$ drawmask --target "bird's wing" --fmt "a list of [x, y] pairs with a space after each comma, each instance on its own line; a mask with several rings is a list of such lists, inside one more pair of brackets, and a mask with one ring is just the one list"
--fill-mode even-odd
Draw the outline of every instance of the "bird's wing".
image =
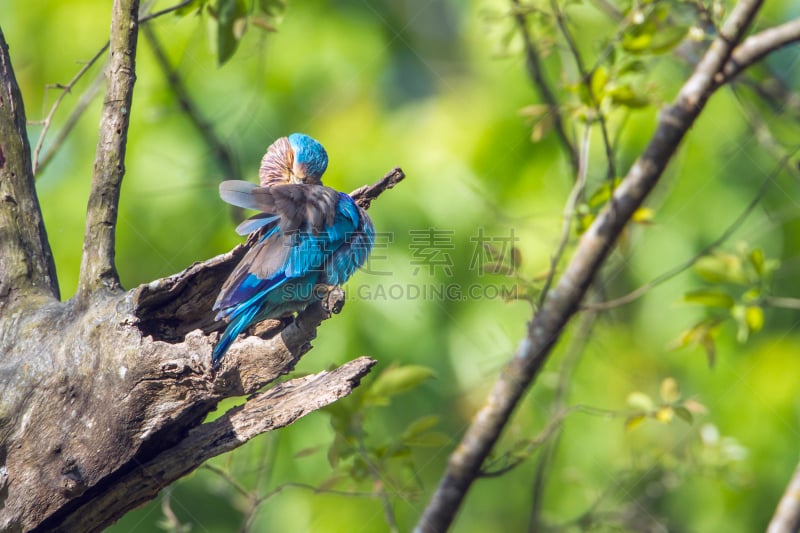
[[327, 259], [337, 251], [356, 228], [356, 220], [342, 215], [338, 207], [339, 193], [327, 187], [312, 185], [276, 185], [269, 187], [258, 187], [243, 181], [227, 181], [220, 184], [220, 195], [225, 201], [234, 205], [264, 211], [239, 225], [238, 231], [263, 228], [263, 234], [242, 259], [224, 284], [213, 309], [221, 309], [219, 316], [232, 317], [242, 309], [255, 303], [288, 280], [317, 272], [319, 276], [324, 272]]
[[290, 250], [276, 225], [270, 230], [248, 251], [229, 276], [221, 289], [213, 308], [222, 310], [218, 316], [222, 315], [227, 316], [236, 311], [225, 312], [224, 310], [235, 306], [240, 307], [247, 307], [241, 305], [251, 300], [259, 298], [283, 284], [287, 278], [284, 271], [285, 264]]
[[260, 187], [245, 181], [231, 180], [222, 182], [219, 187], [221, 198], [228, 203], [239, 207], [257, 210], [280, 218], [281, 230], [285, 233], [300, 230], [316, 233], [333, 224], [336, 213], [336, 208], [339, 198], [339, 193], [333, 189], [319, 185], [297, 184], [280, 184], [267, 187]]
[[374, 227], [368, 214], [354, 202], [350, 196], [344, 193], [339, 193], [340, 197], [337, 207], [336, 225], [342, 229], [343, 235], [343, 241], [326, 260], [326, 283], [333, 285], [339, 285], [343, 283], [359, 268], [363, 265], [372, 249], [374, 241]]

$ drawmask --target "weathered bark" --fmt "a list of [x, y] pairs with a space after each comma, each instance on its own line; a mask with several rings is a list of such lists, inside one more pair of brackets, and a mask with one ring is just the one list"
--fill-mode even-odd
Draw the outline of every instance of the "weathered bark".
[[[89, 204], [79, 291], [71, 301], [59, 302], [57, 280], [34, 187], [21, 97], [1, 31], [0, 43], [0, 531], [97, 531], [157, 494], [160, 489], [213, 456], [231, 450], [256, 435], [282, 426], [349, 393], [375, 362], [363, 356], [335, 370], [285, 382], [263, 393], [258, 390], [291, 370], [310, 347], [318, 325], [341, 308], [345, 295], [335, 288], [293, 320], [268, 321], [253, 328], [254, 335], [233, 344], [218, 371], [211, 371], [211, 352], [222, 324], [214, 321], [211, 308], [219, 287], [244, 253], [248, 245], [190, 267], [180, 273], [125, 292], [120, 289], [113, 260], [117, 202], [124, 166], [125, 135], [133, 78], [136, 1], [117, 0], [113, 10], [109, 88], [104, 113]], [[378, 183], [352, 193], [363, 206], [405, 177], [397, 168]], [[207, 425], [201, 422], [222, 398], [252, 394], [246, 403]]]
[[[72, 530], [98, 531], [128, 510], [155, 496], [158, 490], [212, 456], [232, 449], [259, 433], [279, 427], [350, 392], [374, 362], [367, 358], [358, 359], [331, 373], [303, 378], [301, 391], [296, 389], [297, 380], [249, 400], [240, 412], [225, 415], [231, 426], [226, 432], [218, 421], [212, 429], [200, 423], [222, 398], [253, 393], [291, 369], [309, 348], [319, 323], [341, 307], [344, 293], [336, 288], [324, 301], [314, 304], [287, 325], [271, 320], [259, 333], [269, 339], [250, 337], [233, 344], [217, 374], [210, 370], [211, 351], [221, 324], [213, 322], [211, 308], [217, 289], [247, 248], [241, 245], [229, 253], [192, 266], [178, 274], [115, 296], [105, 291], [94, 292], [90, 305], [77, 305], [75, 301], [42, 303], [39, 298], [21, 299], [0, 314], [1, 347], [0, 364], [0, 528], [5, 531], [52, 530], [69, 523]], [[249, 426], [263, 414], [262, 426]]]

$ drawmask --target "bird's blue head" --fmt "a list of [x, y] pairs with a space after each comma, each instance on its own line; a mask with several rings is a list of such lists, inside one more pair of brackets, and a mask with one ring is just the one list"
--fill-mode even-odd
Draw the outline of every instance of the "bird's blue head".
[[290, 180], [296, 183], [319, 184], [328, 164], [328, 158], [327, 153], [322, 145], [314, 139], [304, 134], [298, 133], [294, 133], [288, 136], [288, 140], [294, 154], [294, 160]]

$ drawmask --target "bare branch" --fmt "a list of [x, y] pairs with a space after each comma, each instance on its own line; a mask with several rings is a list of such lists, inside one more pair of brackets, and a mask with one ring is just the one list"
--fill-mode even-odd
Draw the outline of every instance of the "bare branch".
[[626, 224], [658, 181], [673, 154], [717, 86], [713, 80], [716, 74], [722, 71], [734, 47], [742, 38], [761, 4], [761, 0], [742, 0], [737, 5], [720, 33], [681, 90], [675, 102], [663, 111], [655, 132], [646, 150], [634, 164], [623, 181], [614, 193], [611, 201], [582, 236], [571, 262], [529, 325], [528, 334], [500, 375], [486, 401], [476, 415], [460, 443], [450, 456], [446, 471], [416, 527], [417, 532], [443, 532], [449, 528], [470, 486], [480, 471], [482, 464], [499, 437], [517, 403], [537, 375], [566, 324], [577, 310], [587, 290]]
[[764, 30], [745, 39], [734, 51], [726, 65], [722, 75], [718, 76], [716, 83], [720, 85], [728, 82], [744, 70], [771, 52], [788, 45], [800, 41], [800, 17], [783, 24]]
[[350, 196], [355, 200], [358, 205], [364, 209], [369, 209], [372, 201], [385, 191], [392, 188], [406, 177], [401, 168], [397, 167], [388, 172], [382, 179], [373, 184], [361, 187], [351, 192]]
[[[286, 426], [309, 413], [325, 406], [350, 393], [376, 362], [368, 357], [361, 357], [333, 370], [290, 380], [253, 397], [244, 404], [231, 410], [215, 421], [195, 427], [179, 444], [162, 452], [147, 463], [140, 465], [88, 503], [91, 513], [83, 513], [78, 509], [73, 511], [64, 522], [55, 521], [60, 530], [98, 532], [128, 511], [152, 499], [166, 485], [192, 471], [209, 459], [237, 448], [257, 435]], [[92, 517], [92, 522], [86, 522], [87, 514]], [[41, 525], [46, 530], [48, 523]]]
[[39, 162], [39, 155], [43, 145], [46, 136], [52, 124], [52, 120], [63, 100], [71, 91], [75, 85], [98, 60], [104, 55], [108, 48], [109, 44], [107, 41], [95, 54], [92, 58], [87, 61], [83, 66], [67, 84], [57, 86], [61, 92], [52, 105], [47, 115], [42, 122], [42, 129], [33, 153], [33, 173], [36, 174], [41, 170], [42, 166]]
[[[93, 84], [83, 95], [56, 139], [51, 148], [40, 161], [39, 154], [41, 150], [47, 133], [52, 123], [52, 119], [65, 97], [86, 73], [108, 49], [110, 41], [107, 41], [67, 84], [57, 86], [62, 92], [53, 104], [48, 114], [42, 121], [43, 127], [36, 145], [33, 158], [33, 171], [34, 175], [38, 174], [52, 158], [93, 98], [97, 90]], [[139, 25], [161, 16], [175, 11], [190, 4], [194, 0], [184, 0], [178, 4], [154, 13], [139, 18]]]
[[584, 134], [581, 145], [578, 172], [576, 179], [564, 208], [561, 236], [555, 253], [551, 259], [550, 268], [539, 298], [538, 305], [542, 305], [548, 293], [557, 273], [557, 268], [569, 242], [573, 222], [578, 202], [584, 192], [586, 180], [589, 150], [589, 135], [590, 129], [588, 125], [584, 128]]
[[555, 16], [556, 23], [562, 34], [569, 48], [576, 66], [582, 83], [585, 87], [595, 113], [597, 122], [599, 124], [606, 156], [607, 166], [606, 179], [612, 181], [617, 176], [615, 158], [612, 143], [608, 131], [606, 119], [591, 84], [591, 81], [594, 70], [590, 71], [586, 69], [576, 43], [567, 25], [563, 11], [560, 8], [557, 0], [550, 0], [551, 8]]
[[12, 300], [8, 296], [13, 291], [24, 289], [27, 294], [32, 293], [58, 299], [59, 291], [54, 262], [47, 237], [37, 196], [35, 191], [24, 107], [21, 93], [15, 77], [4, 35], [0, 29], [0, 311]]
[[[41, 174], [54, 157], [74, 128], [88, 107], [94, 100], [103, 84], [102, 71], [81, 95], [78, 101], [48, 149], [40, 158], [34, 153], [35, 170], [35, 174]], [[44, 130], [40, 137], [40, 142], [42, 142], [44, 135]], [[48, 117], [48, 126], [51, 124]]]
[[799, 464], [789, 482], [781, 499], [767, 528], [767, 533], [795, 533], [800, 531], [800, 464]]
[[88, 206], [78, 288], [78, 300], [85, 300], [88, 295], [104, 287], [115, 292], [121, 289], [114, 261], [115, 251], [115, 235], [120, 189], [125, 170], [124, 164], [135, 74], [135, 59], [138, 31], [138, 0], [115, 0], [113, 4], [110, 42], [109, 46], [110, 58], [106, 69], [107, 87], [100, 123], [100, 129]]
[[572, 170], [577, 174], [579, 163], [578, 153], [566, 132], [558, 101], [549, 83], [546, 79], [540, 57], [528, 28], [526, 16], [521, 9], [519, 0], [511, 0], [514, 8], [514, 17], [522, 36], [525, 49], [526, 65], [530, 77], [548, 108], [548, 112], [553, 121], [555, 132], [560, 142], [567, 153]]
[[765, 299], [765, 303], [770, 306], [775, 307], [787, 309], [800, 310], [800, 299], [796, 298], [786, 297], [776, 297], [772, 296]]

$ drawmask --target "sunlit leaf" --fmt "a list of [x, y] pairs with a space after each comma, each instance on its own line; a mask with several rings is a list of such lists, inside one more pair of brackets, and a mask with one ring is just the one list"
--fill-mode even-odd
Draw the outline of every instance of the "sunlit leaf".
[[635, 223], [644, 224], [649, 224], [653, 222], [654, 216], [654, 210], [650, 208], [646, 207], [641, 207], [636, 210], [631, 217], [631, 221]]
[[705, 280], [711, 283], [721, 283], [744, 284], [748, 283], [743, 267], [741, 259], [735, 255], [720, 252], [712, 255], [703, 256], [695, 263], [694, 268], [695, 272]]
[[672, 403], [678, 400], [680, 396], [680, 393], [677, 381], [673, 377], [668, 377], [661, 382], [660, 389], [660, 396], [663, 402], [668, 403]]
[[660, 422], [665, 424], [671, 422], [675, 414], [673, 408], [669, 406], [663, 406], [658, 409], [655, 414], [655, 418]]
[[642, 414], [634, 415], [628, 417], [625, 422], [625, 428], [627, 431], [631, 431], [640, 425], [646, 418], [646, 416]]
[[759, 332], [763, 328], [764, 322], [764, 315], [763, 308], [759, 306], [747, 306], [745, 312], [745, 320], [751, 332]]
[[608, 71], [604, 66], [600, 66], [591, 73], [590, 86], [591, 92], [594, 98], [594, 103], [601, 101], [605, 93], [604, 89], [608, 81]]
[[655, 405], [650, 396], [642, 392], [636, 391], [630, 393], [625, 402], [632, 408], [644, 411], [649, 411], [653, 410]]
[[708, 411], [706, 407], [699, 402], [693, 399], [689, 399], [683, 402], [683, 406], [691, 413], [700, 414], [706, 414]]
[[683, 300], [687, 302], [702, 305], [708, 307], [716, 307], [730, 309], [735, 305], [735, 300], [732, 296], [722, 289], [710, 288], [705, 289], [700, 289], [684, 293]]
[[756, 248], [750, 252], [749, 257], [751, 264], [753, 265], [754, 269], [759, 276], [763, 277], [766, 271], [765, 268], [765, 257], [762, 249]]
[[645, 94], [638, 93], [630, 85], [621, 85], [613, 88], [607, 91], [607, 95], [611, 98], [612, 103], [619, 106], [631, 109], [641, 109], [648, 106], [651, 102], [649, 97]]

